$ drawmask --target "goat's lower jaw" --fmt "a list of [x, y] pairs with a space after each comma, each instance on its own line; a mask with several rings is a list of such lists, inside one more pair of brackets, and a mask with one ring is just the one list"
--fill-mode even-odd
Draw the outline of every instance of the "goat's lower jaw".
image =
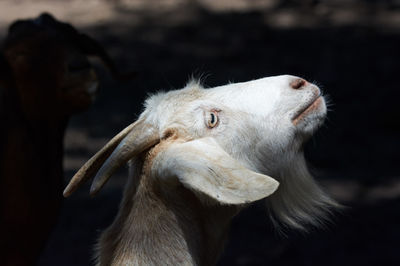
[[318, 110], [324, 103], [324, 101], [322, 97], [320, 96], [314, 100], [311, 104], [304, 109], [301, 110], [298, 115], [296, 115], [292, 121], [292, 122], [295, 126], [301, 122], [305, 117], [314, 112], [318, 112]]

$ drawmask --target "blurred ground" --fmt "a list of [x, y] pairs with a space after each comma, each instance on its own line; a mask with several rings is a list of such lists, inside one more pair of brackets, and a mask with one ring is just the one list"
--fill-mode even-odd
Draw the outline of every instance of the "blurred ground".
[[[400, 178], [399, 164], [400, 134], [400, 110], [398, 106], [400, 91], [400, 1], [390, 0], [328, 0], [324, 1], [310, 0], [231, 1], [225, 0], [107, 1], [103, 0], [41, 1], [16, 0], [12, 1], [0, 1], [0, 38], [5, 36], [7, 26], [17, 18], [36, 17], [41, 11], [48, 11], [57, 18], [70, 23], [99, 40], [117, 61], [121, 69], [136, 69], [141, 73], [131, 82], [117, 83], [99, 66], [102, 89], [94, 106], [88, 111], [73, 118], [66, 135], [65, 174], [67, 182], [74, 172], [112, 136], [134, 120], [147, 93], [162, 89], [181, 88], [192, 74], [206, 77], [205, 84], [210, 87], [231, 81], [236, 82], [285, 73], [301, 76], [320, 85], [330, 98], [331, 110], [327, 124], [308, 145], [306, 155], [318, 179], [334, 198], [348, 207], [324, 230], [316, 230], [303, 236], [289, 231], [287, 237], [277, 236], [268, 220], [266, 211], [260, 203], [246, 210], [234, 220], [229, 243], [218, 265], [400, 265]], [[113, 219], [120, 199], [125, 173], [121, 170], [94, 200], [88, 196], [88, 185], [66, 200], [58, 225], [38, 265], [89, 265], [95, 238]]]

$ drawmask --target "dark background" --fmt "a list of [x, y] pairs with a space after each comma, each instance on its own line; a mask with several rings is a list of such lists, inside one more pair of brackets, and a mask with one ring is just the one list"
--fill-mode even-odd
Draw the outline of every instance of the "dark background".
[[[306, 156], [317, 179], [334, 198], [347, 207], [324, 229], [313, 229], [307, 234], [288, 231], [286, 236], [279, 235], [269, 222], [266, 209], [261, 202], [244, 211], [233, 220], [230, 238], [218, 265], [400, 265], [400, 186], [398, 158], [400, 146], [400, 110], [399, 106], [400, 86], [400, 1], [356, 0], [297, 1], [293, 0], [247, 1], [210, 0], [124, 1], [60, 1], [1, 1], [0, 6], [0, 37], [4, 38], [7, 25], [17, 18], [34, 17], [43, 11], [50, 11], [56, 18], [70, 23], [99, 41], [118, 63], [121, 70], [138, 70], [137, 78], [128, 82], [115, 82], [103, 67], [95, 61], [102, 84], [96, 103], [86, 112], [75, 116], [70, 122], [65, 141], [65, 182], [69, 181], [74, 172], [110, 138], [135, 119], [142, 109], [141, 104], [149, 92], [181, 88], [191, 76], [203, 77], [203, 83], [208, 87], [281, 74], [297, 75], [317, 83], [329, 97], [330, 111], [325, 125], [307, 146]], [[99, 234], [113, 219], [116, 213], [126, 175], [126, 170], [117, 174], [94, 200], [88, 196], [89, 184], [64, 201], [64, 207], [57, 226], [38, 265], [90, 265], [93, 245]]]

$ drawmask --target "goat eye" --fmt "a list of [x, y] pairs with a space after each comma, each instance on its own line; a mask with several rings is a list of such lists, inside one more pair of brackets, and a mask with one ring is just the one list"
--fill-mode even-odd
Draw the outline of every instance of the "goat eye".
[[206, 123], [208, 128], [213, 128], [217, 125], [219, 121], [218, 117], [218, 113], [215, 111], [210, 111], [212, 112], [207, 112], [206, 119], [207, 119]]

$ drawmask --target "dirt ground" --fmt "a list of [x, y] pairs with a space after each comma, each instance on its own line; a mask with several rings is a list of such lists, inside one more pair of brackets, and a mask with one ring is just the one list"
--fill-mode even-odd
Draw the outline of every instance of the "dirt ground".
[[[95, 61], [102, 84], [96, 103], [86, 112], [71, 119], [65, 140], [65, 183], [69, 180], [73, 173], [110, 138], [135, 119], [142, 109], [141, 103], [148, 93], [182, 87], [191, 76], [203, 76], [205, 85], [210, 87], [231, 82], [244, 81], [271, 75], [290, 74], [301, 76], [320, 85], [330, 100], [330, 110], [326, 124], [306, 147], [306, 156], [318, 180], [332, 196], [347, 207], [325, 229], [315, 229], [306, 235], [289, 231], [286, 236], [277, 235], [268, 219], [266, 209], [261, 202], [252, 206], [234, 219], [229, 241], [218, 265], [313, 265], [317, 266], [400, 265], [400, 176], [399, 161], [400, 139], [400, 0], [325, 0], [216, 1], [208, 0], [135, 0], [107, 1], [103, 0], [41, 1], [16, 0], [12, 1], [0, 1], [0, 38], [5, 37], [7, 26], [13, 21], [20, 18], [34, 17], [46, 10], [57, 18], [71, 23], [80, 30], [96, 38], [117, 61], [120, 69], [139, 71], [137, 78], [128, 82], [114, 82], [105, 69]], [[116, 213], [127, 170], [121, 170], [95, 199], [89, 198], [87, 185], [65, 201], [59, 222], [39, 262], [39, 266], [90, 265], [93, 245], [101, 230], [111, 223]]]

